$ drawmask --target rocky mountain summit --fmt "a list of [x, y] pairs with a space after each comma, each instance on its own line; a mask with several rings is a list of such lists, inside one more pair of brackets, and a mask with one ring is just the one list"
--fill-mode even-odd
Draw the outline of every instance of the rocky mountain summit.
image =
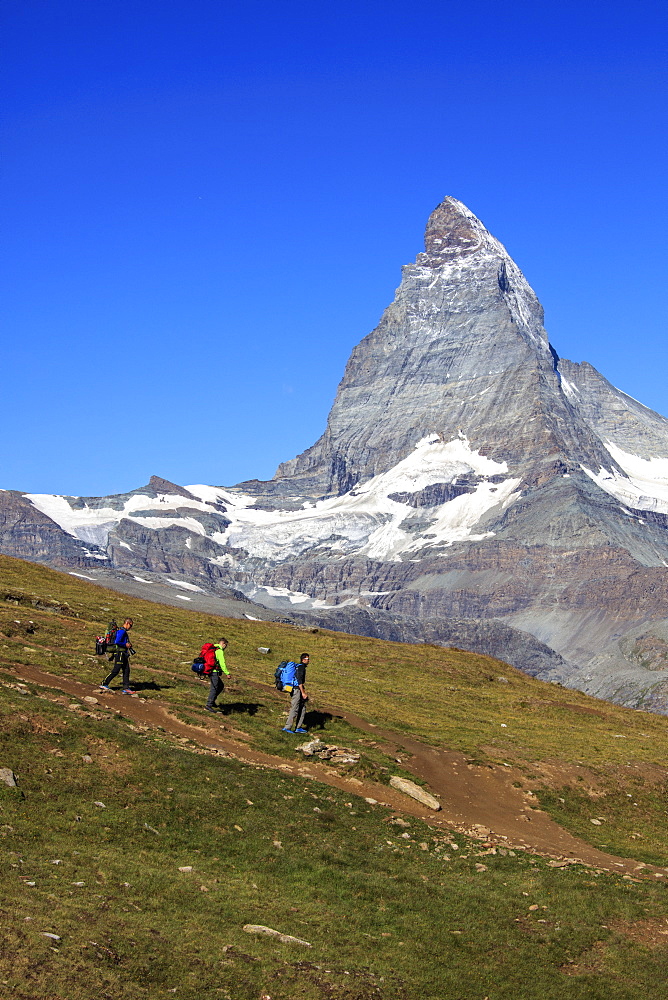
[[[403, 269], [401, 285], [378, 325], [352, 352], [322, 437], [303, 454], [282, 464], [270, 482], [251, 481], [234, 487], [176, 486], [154, 477], [148, 486], [114, 498], [77, 498], [2, 492], [0, 548], [5, 553], [68, 567], [101, 567], [119, 574], [155, 573], [192, 592], [240, 591], [261, 604], [335, 623], [337, 627], [483, 649], [486, 634], [498, 656], [533, 672], [623, 702], [668, 711], [668, 627], [668, 451], [668, 421], [616, 389], [589, 365], [561, 360], [548, 340], [538, 299], [502, 245], [463, 204], [447, 197], [428, 218], [424, 252]], [[518, 653], [523, 635], [528, 653]]]

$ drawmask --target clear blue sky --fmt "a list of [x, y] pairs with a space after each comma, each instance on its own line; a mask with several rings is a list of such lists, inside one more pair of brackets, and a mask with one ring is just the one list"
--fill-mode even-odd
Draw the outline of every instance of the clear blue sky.
[[464, 201], [508, 248], [541, 298], [552, 343], [562, 357], [591, 361], [610, 381], [660, 412], [668, 413], [665, 341], [668, 213], [666, 124], [668, 5], [662, 2], [434, 0], [344, 0], [327, 5], [308, 0], [4, 0], [0, 5], [2, 120], [2, 423], [4, 443], [0, 487], [95, 496], [141, 486], [153, 472], [181, 483], [231, 484], [247, 478], [271, 478], [277, 464], [303, 450], [319, 436], [351, 348], [374, 327], [400, 280], [400, 265], [415, 259], [429, 212], [448, 193]]

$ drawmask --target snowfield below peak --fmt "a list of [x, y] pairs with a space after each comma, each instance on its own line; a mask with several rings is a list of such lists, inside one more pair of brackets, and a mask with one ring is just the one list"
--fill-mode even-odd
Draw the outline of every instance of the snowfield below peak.
[[[26, 498], [39, 510], [51, 519], [69, 534], [85, 542], [102, 547], [107, 545], [109, 532], [124, 518], [129, 518], [149, 528], [167, 527], [178, 523], [204, 535], [203, 527], [193, 520], [188, 524], [177, 514], [175, 518], [158, 516], [187, 508], [211, 513], [211, 506], [205, 502], [187, 499], [179, 494], [169, 494], [150, 496], [139, 491], [126, 499], [122, 508], [73, 505], [70, 501], [80, 501], [80, 498], [46, 494], [25, 494]], [[154, 516], [136, 516], [140, 514], [150, 514], [156, 512]]]
[[646, 459], [624, 451], [612, 442], [608, 441], [604, 444], [613, 459], [626, 475], [622, 475], [616, 470], [611, 471], [601, 468], [597, 474], [582, 465], [583, 471], [601, 488], [627, 506], [637, 510], [645, 510], [668, 514], [668, 458], [659, 456]]
[[[517, 498], [518, 479], [499, 480], [508, 470], [505, 462], [496, 462], [474, 451], [463, 436], [445, 444], [436, 435], [422, 438], [411, 453], [392, 469], [375, 477], [340, 496], [307, 503], [298, 511], [258, 510], [247, 504], [245, 496], [240, 507], [230, 505], [226, 512], [232, 523], [217, 540], [231, 547], [244, 549], [251, 556], [280, 562], [319, 546], [343, 557], [354, 553], [376, 559], [393, 561], [435, 545], [450, 545], [457, 540], [486, 538], [486, 533], [474, 535], [473, 529], [485, 514], [495, 508], [503, 508]], [[430, 486], [455, 483], [459, 478], [471, 476], [481, 478], [471, 491], [431, 507], [422, 507], [419, 512], [409, 502], [391, 498], [416, 494]], [[408, 530], [407, 519], [413, 530]]]
[[[225, 547], [244, 551], [250, 558], [279, 563], [318, 547], [340, 558], [354, 553], [380, 560], [398, 561], [435, 546], [448, 546], [465, 539], [480, 540], [490, 533], [473, 531], [491, 510], [503, 510], [518, 497], [519, 479], [507, 478], [507, 463], [495, 461], [472, 449], [462, 433], [455, 439], [444, 443], [437, 434], [422, 438], [411, 453], [390, 469], [338, 496], [303, 503], [301, 508], [290, 510], [257, 508], [255, 498], [234, 490], [203, 485], [188, 486], [191, 498], [178, 494], [148, 495], [139, 491], [121, 500], [114, 506], [94, 506], [75, 498], [42, 494], [26, 495], [33, 505], [76, 538], [101, 548], [107, 547], [109, 534], [124, 519], [153, 531], [180, 527]], [[431, 486], [447, 490], [441, 497], [421, 502], [417, 497]], [[204, 513], [219, 517], [226, 511], [219, 527], [200, 516]], [[227, 562], [229, 555], [210, 557], [213, 563]], [[119, 546], [131, 552], [133, 547], [121, 539]], [[169, 582], [188, 589], [188, 583]], [[447, 486], [460, 483], [448, 493]]]

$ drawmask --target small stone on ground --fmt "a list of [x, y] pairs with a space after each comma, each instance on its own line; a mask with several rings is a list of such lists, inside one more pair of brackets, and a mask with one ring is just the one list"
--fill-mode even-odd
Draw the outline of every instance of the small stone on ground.
[[310, 943], [306, 941], [290, 935], [285, 934], [281, 932], [263, 925], [247, 924], [243, 926], [243, 930], [248, 933], [261, 934], [275, 938], [282, 943], [289, 944], [297, 944], [306, 947], [313, 947]]

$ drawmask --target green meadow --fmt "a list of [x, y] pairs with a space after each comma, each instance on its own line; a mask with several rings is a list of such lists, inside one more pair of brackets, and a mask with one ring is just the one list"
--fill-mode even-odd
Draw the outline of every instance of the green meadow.
[[[56, 998], [290, 1000], [490, 1000], [664, 998], [668, 961], [668, 897], [661, 883], [594, 871], [580, 864], [556, 869], [547, 860], [516, 850], [496, 850], [410, 817], [399, 824], [390, 810], [309, 780], [180, 747], [159, 729], [140, 729], [119, 715], [70, 708], [57, 689], [18, 683], [12, 668], [27, 665], [89, 683], [92, 695], [108, 664], [93, 655], [94, 637], [113, 616], [135, 618], [133, 679], [143, 699], [160, 701], [186, 721], [202, 723], [205, 689], [188, 668], [203, 641], [227, 636], [231, 676], [220, 721], [254, 747], [292, 759], [294, 748], [280, 735], [284, 705], [268, 687], [276, 662], [308, 650], [314, 715], [326, 740], [358, 748], [363, 758], [348, 773], [385, 782], [401, 765], [336, 713], [339, 709], [431, 745], [459, 750], [478, 763], [509, 762], [524, 775], [544, 808], [568, 830], [611, 853], [667, 866], [665, 789], [668, 724], [664, 718], [626, 710], [531, 678], [487, 657], [431, 646], [411, 646], [277, 624], [224, 619], [133, 599], [36, 565], [0, 556], [0, 765], [16, 773], [18, 789], [0, 783], [0, 846], [3, 862], [0, 945], [0, 996], [31, 1000]], [[265, 925], [308, 942], [309, 947], [243, 931], [246, 924]]]

